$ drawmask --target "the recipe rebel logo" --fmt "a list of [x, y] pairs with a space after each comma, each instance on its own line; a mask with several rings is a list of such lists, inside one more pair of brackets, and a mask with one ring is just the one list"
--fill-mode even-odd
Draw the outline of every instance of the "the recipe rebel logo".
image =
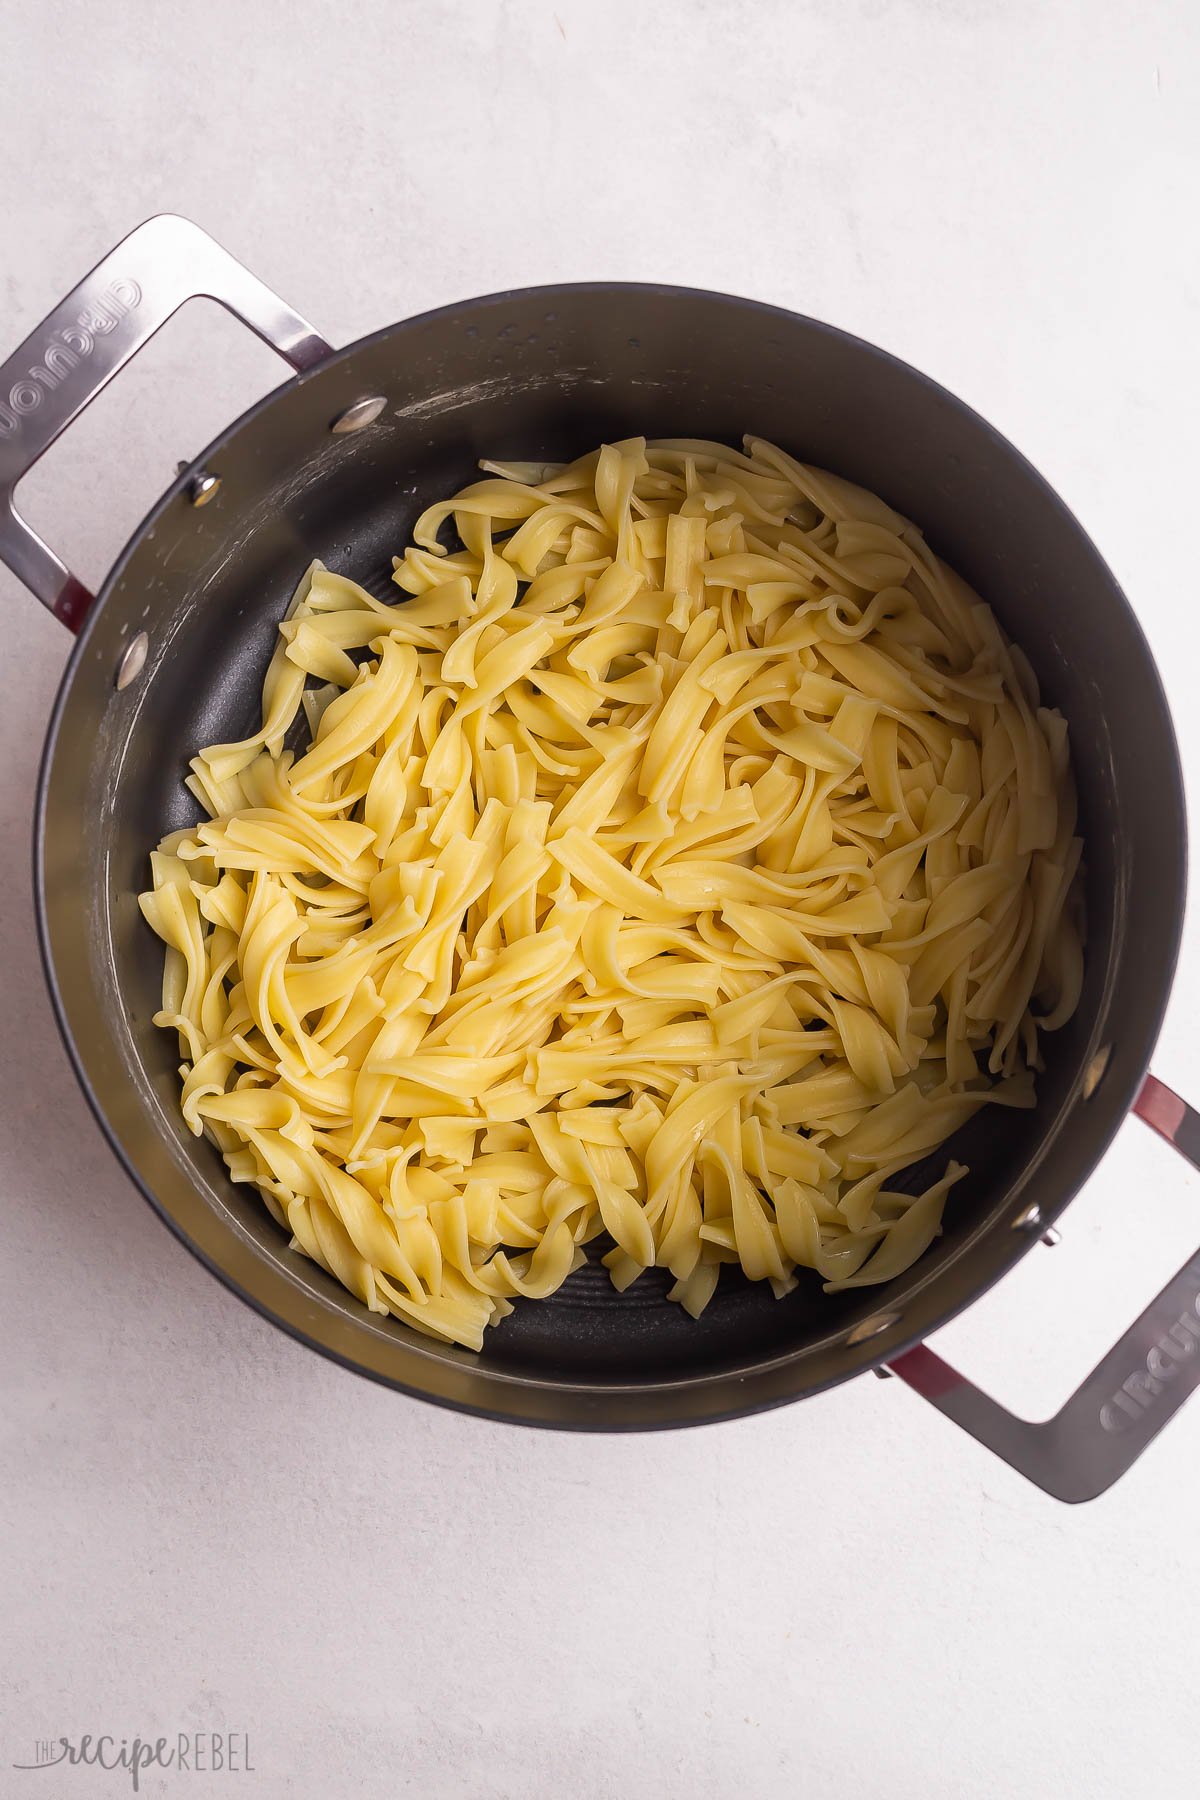
[[[92, 1767], [127, 1774], [133, 1793], [139, 1793], [141, 1776], [151, 1771], [171, 1771], [183, 1774], [238, 1774], [255, 1772], [248, 1733], [199, 1731], [145, 1740], [140, 1737], [85, 1734], [73, 1739], [65, 1736], [35, 1740], [33, 1760], [13, 1761], [12, 1768], [34, 1773], [51, 1768]], [[66, 1790], [55, 1786], [55, 1797]]]

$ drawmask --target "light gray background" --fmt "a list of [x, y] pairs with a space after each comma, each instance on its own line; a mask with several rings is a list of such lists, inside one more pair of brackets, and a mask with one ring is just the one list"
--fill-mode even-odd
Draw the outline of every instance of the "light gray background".
[[[257, 1774], [148, 1781], [143, 1791], [185, 1795], [746, 1796], [1152, 1800], [1193, 1781], [1200, 1596], [1200, 1404], [1186, 1410], [1118, 1491], [1081, 1511], [1046, 1502], [896, 1384], [868, 1380], [759, 1420], [658, 1438], [542, 1436], [439, 1413], [366, 1385], [285, 1340], [230, 1297], [167, 1236], [112, 1163], [70, 1076], [42, 989], [29, 899], [28, 838], [40, 736], [69, 645], [66, 635], [0, 570], [0, 987], [0, 1346], [5, 1477], [0, 1498], [0, 1795], [52, 1800], [129, 1791], [122, 1774], [13, 1772], [41, 1735], [247, 1730]], [[160, 208], [196, 217], [338, 343], [419, 309], [508, 285], [598, 276], [666, 280], [738, 291], [832, 319], [913, 361], [977, 406], [1032, 457], [1081, 516], [1129, 592], [1163, 667], [1192, 781], [1197, 777], [1200, 14], [1190, 0], [976, 0], [808, 5], [565, 0], [323, 6], [228, 0], [192, 7], [0, 2], [0, 350], [8, 351], [127, 228]], [[1045, 1415], [1200, 1236], [1200, 1181], [1134, 1121], [1065, 1221], [1062, 1247], [1038, 1251], [939, 1345], [1008, 1400]], [[96, 581], [172, 470], [284, 371], [223, 314], [195, 304], [176, 319], [27, 483], [27, 511], [84, 577]], [[1200, 948], [1192, 931], [1155, 1066], [1200, 1101]]]

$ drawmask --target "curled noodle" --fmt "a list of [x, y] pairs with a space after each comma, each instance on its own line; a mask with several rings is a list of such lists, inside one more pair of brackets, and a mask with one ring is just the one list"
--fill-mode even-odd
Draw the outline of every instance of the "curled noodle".
[[[166, 948], [160, 1025], [179, 1036], [184, 1119], [218, 1144], [234, 1180], [255, 1186], [294, 1244], [372, 1309], [474, 1350], [515, 1301], [554, 1293], [601, 1235], [616, 1288], [656, 1264], [673, 1274], [672, 1297], [698, 1315], [728, 1263], [784, 1295], [810, 1269], [832, 1290], [893, 1280], [936, 1236], [959, 1163], [914, 1197], [892, 1184], [986, 1105], [1032, 1106], [1040, 1036], [1069, 1018], [1082, 986], [1080, 851], [1064, 721], [1041, 704], [1032, 671], [979, 599], [882, 500], [751, 437], [741, 453], [710, 442], [625, 440], [564, 466], [484, 464], [485, 478], [425, 512], [393, 574], [404, 598], [390, 606], [314, 563], [289, 607], [265, 681], [260, 730], [195, 757], [188, 782], [208, 817], [159, 846], [141, 909]], [[303, 754], [283, 747], [297, 717], [308, 726]]]

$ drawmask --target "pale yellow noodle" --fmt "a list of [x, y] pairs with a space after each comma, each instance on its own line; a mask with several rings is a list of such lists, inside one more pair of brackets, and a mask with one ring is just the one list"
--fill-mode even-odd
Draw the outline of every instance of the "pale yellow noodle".
[[[833, 1289], [892, 1280], [930, 1246], [962, 1166], [953, 1162], [915, 1198], [888, 1185], [989, 1103], [1032, 1106], [1039, 1033], [1066, 1022], [1083, 982], [1080, 852], [1065, 726], [987, 608], [884, 502], [755, 438], [740, 453], [713, 442], [629, 439], [563, 466], [484, 463], [485, 478], [423, 514], [395, 571], [395, 606], [314, 563], [296, 590], [264, 683], [261, 729], [196, 756], [187, 782], [209, 816], [155, 851], [142, 912], [166, 945], [160, 1024], [178, 1034], [185, 1121], [214, 1139], [236, 1180], [254, 1185], [294, 1243], [364, 1302], [434, 1337], [480, 1349], [486, 1326], [562, 1285], [600, 1235], [618, 1289], [655, 1264], [675, 1276], [671, 1297], [698, 1315], [728, 1262], [785, 1295], [808, 1268]], [[296, 756], [283, 743], [302, 713], [308, 748]]]

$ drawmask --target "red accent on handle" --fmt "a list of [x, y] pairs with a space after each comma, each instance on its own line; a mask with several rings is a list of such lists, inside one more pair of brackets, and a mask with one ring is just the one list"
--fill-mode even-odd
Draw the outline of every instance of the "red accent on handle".
[[943, 1395], [964, 1384], [964, 1378], [950, 1365], [925, 1345], [921, 1344], [886, 1364], [892, 1373], [903, 1380], [918, 1393], [929, 1400]]
[[1188, 1111], [1186, 1103], [1150, 1073], [1146, 1078], [1131, 1110], [1169, 1142], [1174, 1144]]
[[76, 636], [83, 625], [94, 602], [94, 595], [73, 574], [68, 579], [53, 606], [53, 614]]

